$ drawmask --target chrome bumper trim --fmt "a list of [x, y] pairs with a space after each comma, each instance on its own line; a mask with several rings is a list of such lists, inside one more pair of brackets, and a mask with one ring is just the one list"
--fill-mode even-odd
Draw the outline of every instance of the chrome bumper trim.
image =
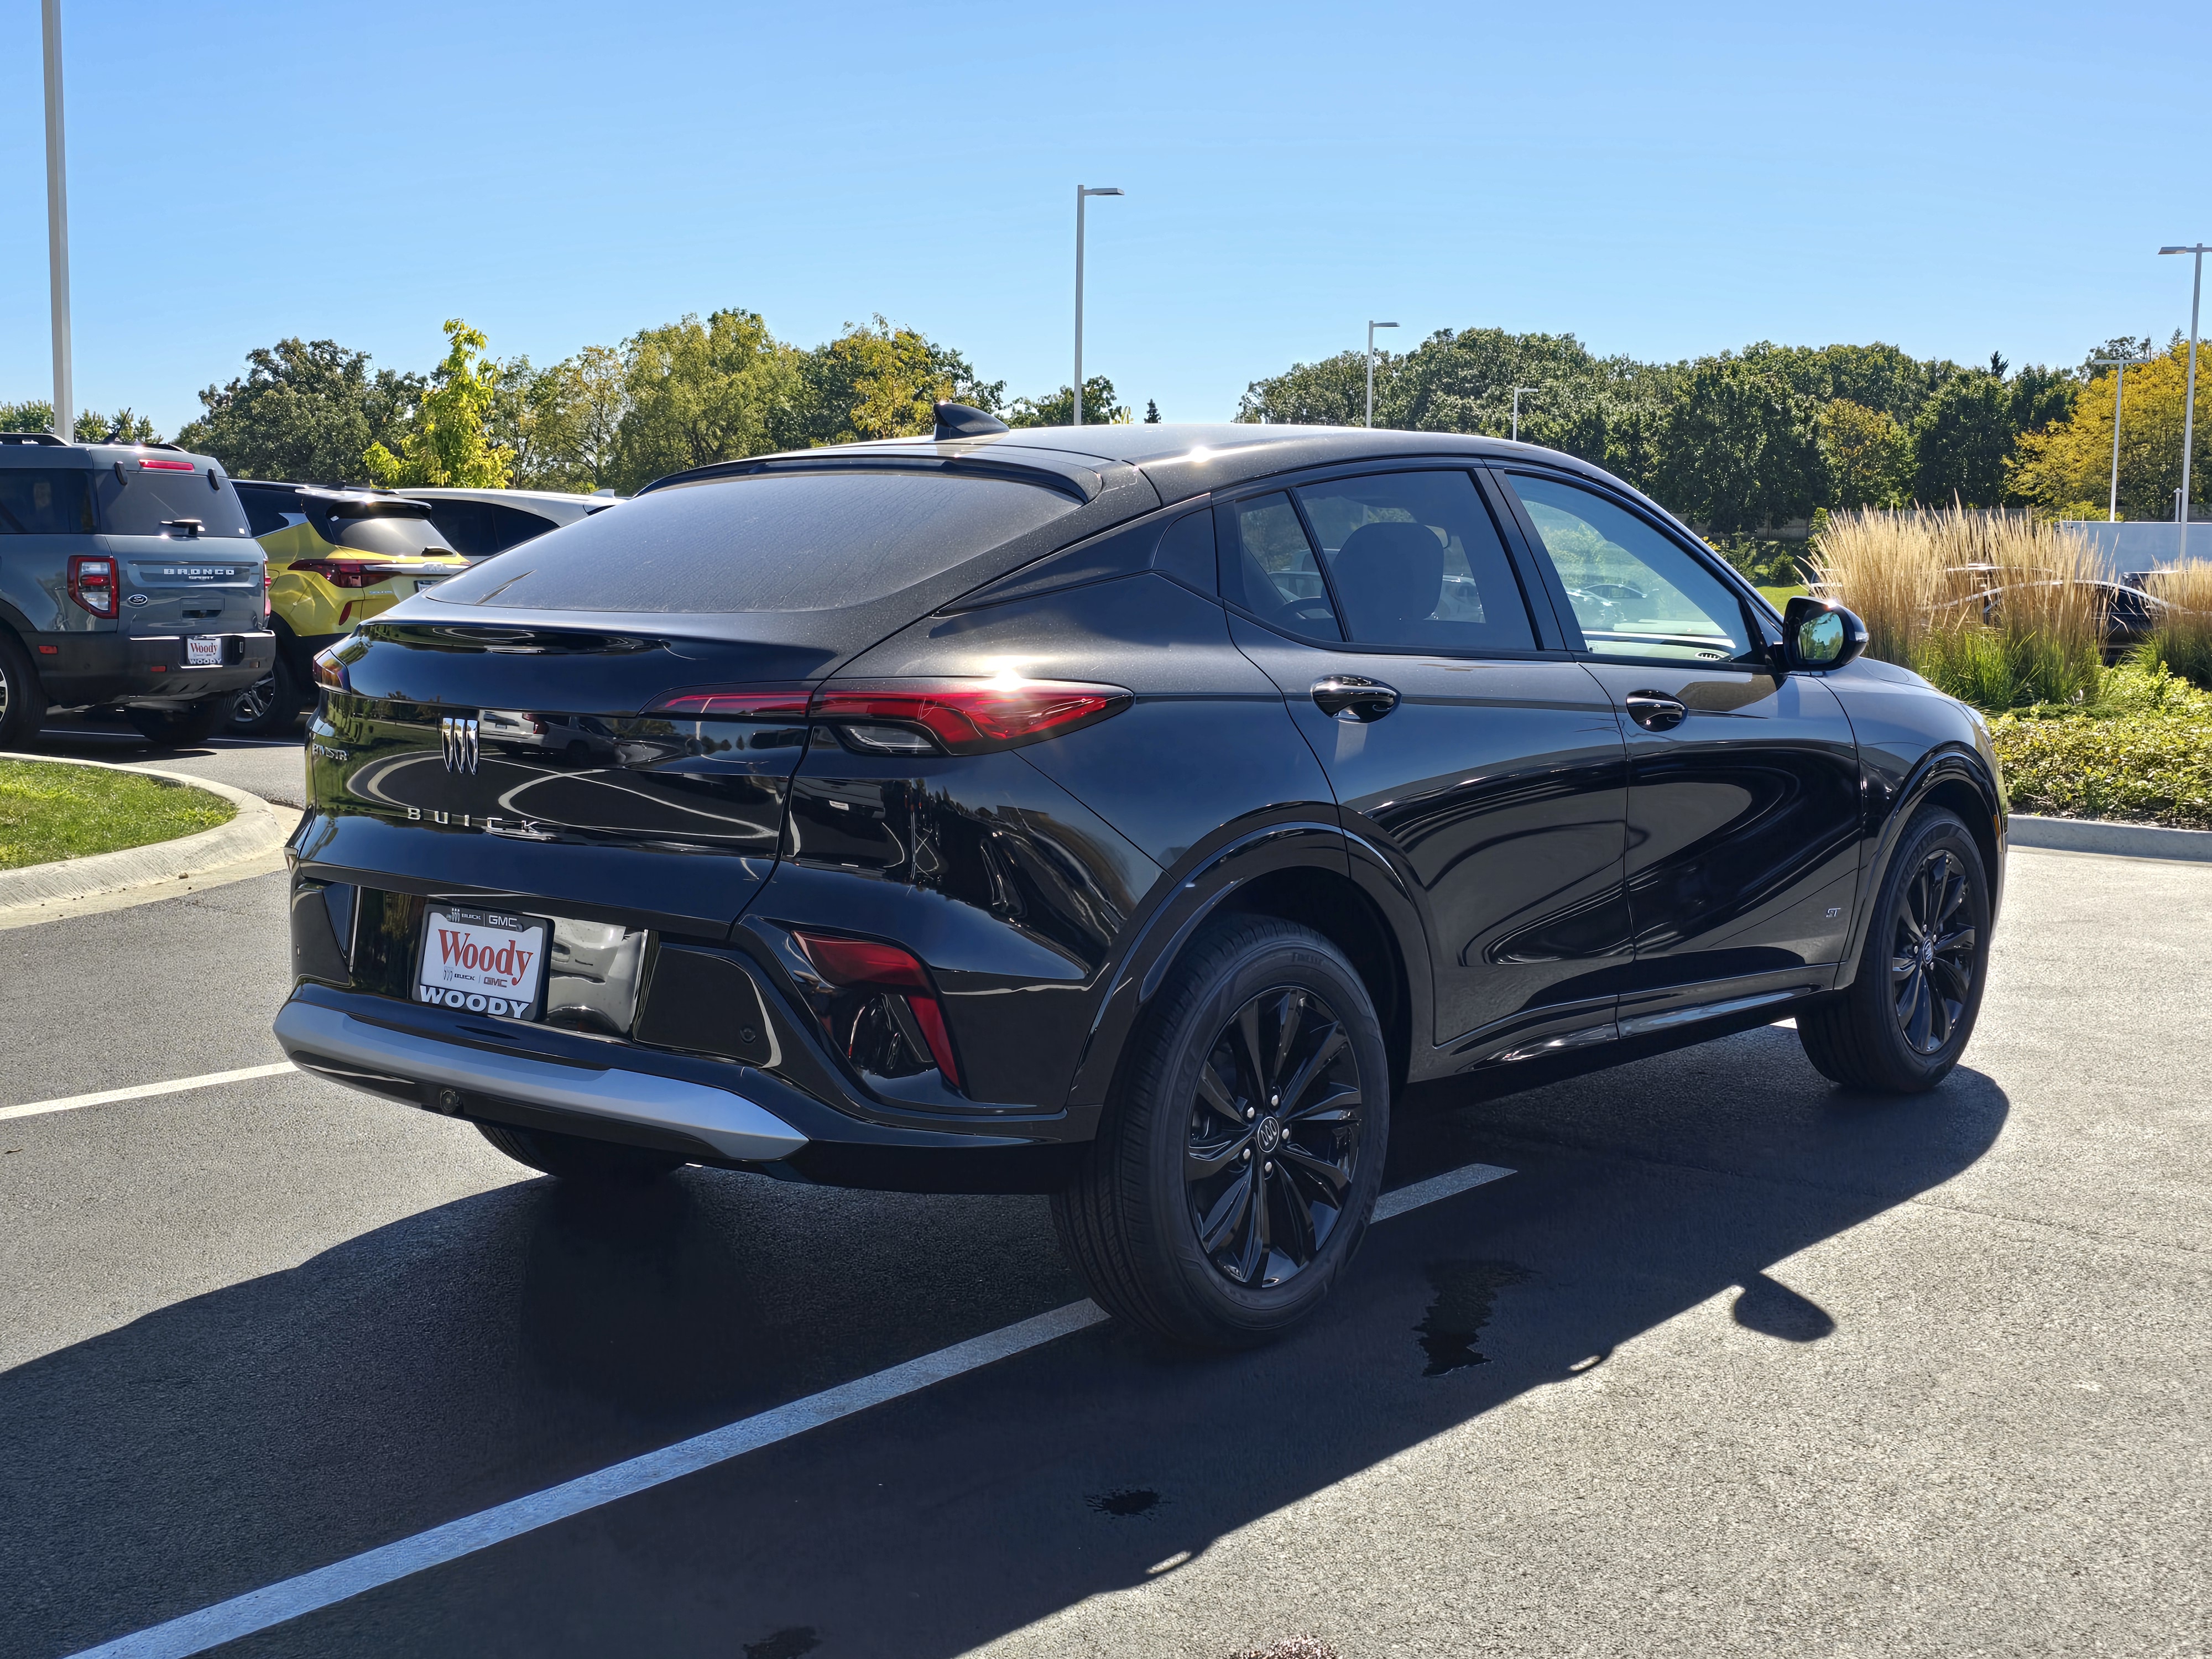
[[771, 1161], [787, 1157], [809, 1144], [805, 1137], [753, 1102], [727, 1090], [623, 1068], [590, 1069], [457, 1045], [368, 1024], [336, 1010], [293, 1000], [281, 1009], [273, 1030], [288, 1054], [299, 1050], [358, 1066], [368, 1071], [447, 1085], [530, 1104], [690, 1134], [732, 1160]]

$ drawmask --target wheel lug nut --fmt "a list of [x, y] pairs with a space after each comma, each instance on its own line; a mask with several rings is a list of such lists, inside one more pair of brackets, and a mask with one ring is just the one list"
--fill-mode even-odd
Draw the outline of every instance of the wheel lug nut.
[[1255, 1116], [1255, 1108], [1248, 1107], [1245, 1113], [1245, 1116], [1248, 1121]]
[[1263, 1164], [1263, 1174], [1272, 1174], [1274, 1166], [1271, 1161]]
[[1241, 1155], [1243, 1161], [1249, 1161], [1252, 1156], [1251, 1148], [1246, 1147]]

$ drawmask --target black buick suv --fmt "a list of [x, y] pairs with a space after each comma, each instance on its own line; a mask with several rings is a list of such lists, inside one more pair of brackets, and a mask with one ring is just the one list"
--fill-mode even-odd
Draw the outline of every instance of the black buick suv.
[[1065, 1245], [1107, 1309], [1177, 1340], [1225, 1346], [1262, 1340], [1312, 1310], [1356, 1249], [1380, 1184], [1394, 1097], [1425, 1079], [1497, 1093], [1792, 1016], [1814, 1065], [1853, 1088], [1927, 1090], [1955, 1065], [1977, 1018], [2003, 860], [2007, 805], [1981, 721], [1911, 673], [1861, 655], [1865, 632], [1848, 611], [1799, 599], [1784, 617], [1665, 511], [1596, 469], [1558, 453], [1479, 437], [1248, 425], [1006, 430], [948, 404], [935, 436], [730, 462], [678, 476], [400, 604], [322, 656], [308, 748], [312, 806], [291, 844], [294, 989], [275, 1030], [302, 1067], [475, 1126], [525, 1164], [577, 1182], [647, 1180], [690, 1162], [806, 1182], [909, 1190], [1050, 1192]]

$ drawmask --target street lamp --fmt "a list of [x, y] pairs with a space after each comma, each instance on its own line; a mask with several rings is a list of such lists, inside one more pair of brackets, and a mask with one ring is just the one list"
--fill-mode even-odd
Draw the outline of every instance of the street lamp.
[[1076, 191], [1077, 218], [1075, 289], [1074, 379], [1073, 391], [1073, 425], [1083, 425], [1084, 383], [1083, 375], [1083, 313], [1085, 204], [1091, 197], [1121, 197], [1126, 192], [1117, 187], [1085, 187], [1079, 185]]
[[2186, 561], [2189, 519], [2189, 485], [2193, 435], [2193, 412], [2203, 258], [2209, 246], [2202, 242], [2195, 245], [2161, 247], [2160, 255], [2189, 253], [2195, 256], [2195, 265], [2185, 404], [2178, 562]]
[[74, 402], [71, 356], [68, 242], [59, 0], [43, 0], [42, 16], [50, 262], [50, 292], [53, 382], [53, 432], [66, 442], [74, 439]]
[[1540, 388], [1516, 386], [1513, 390], [1513, 399], [1511, 422], [1511, 437], [1514, 441], [1518, 441], [1518, 428], [1521, 396], [1525, 392], [1532, 393]]
[[2142, 357], [2091, 358], [2093, 366], [2112, 366], [2117, 368], [2114, 418], [2115, 427], [2108, 521], [2117, 521], [2117, 492], [2120, 447], [2120, 424], [2124, 388], [2124, 371], [2127, 367], [2144, 365], [2156, 360], [2154, 356], [2147, 356]]
[[1370, 321], [1367, 323], [1366, 381], [1366, 427], [1371, 430], [1373, 423], [1374, 388], [1375, 331], [1377, 328], [1395, 329], [1400, 325], [1395, 321]]

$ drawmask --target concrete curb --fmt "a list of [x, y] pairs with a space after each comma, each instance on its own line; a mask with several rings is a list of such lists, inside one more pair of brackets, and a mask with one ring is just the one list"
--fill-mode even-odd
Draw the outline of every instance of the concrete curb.
[[[181, 881], [266, 856], [280, 849], [290, 831], [289, 814], [282, 818], [266, 800], [234, 787], [179, 773], [90, 761], [9, 752], [6, 760], [83, 767], [148, 776], [202, 790], [230, 801], [238, 809], [233, 820], [214, 828], [167, 842], [0, 872], [0, 925], [25, 912], [38, 911], [77, 901]], [[149, 899], [167, 895], [149, 892]]]
[[2013, 846], [2130, 857], [2212, 863], [2212, 831], [2111, 822], [2015, 815], [2009, 820], [2009, 842]]

